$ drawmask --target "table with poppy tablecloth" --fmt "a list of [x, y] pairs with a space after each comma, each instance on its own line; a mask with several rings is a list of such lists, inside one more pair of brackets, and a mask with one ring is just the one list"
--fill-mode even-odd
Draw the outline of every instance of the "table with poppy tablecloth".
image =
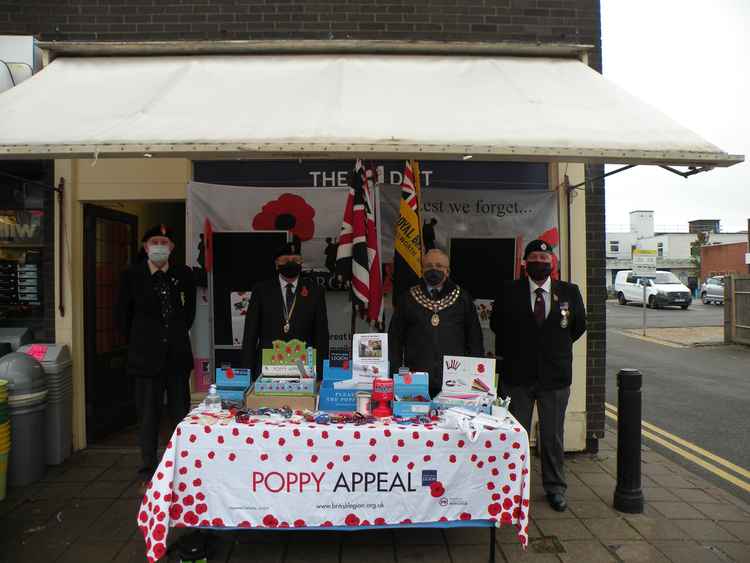
[[385, 421], [361, 425], [350, 424], [330, 425], [259, 418], [238, 424], [228, 413], [208, 413], [196, 410], [179, 424], [146, 491], [137, 518], [146, 543], [148, 561], [156, 561], [165, 554], [169, 527], [196, 527], [217, 529], [272, 528], [324, 528], [359, 529], [363, 527], [479, 525], [515, 525], [520, 543], [526, 546], [529, 517], [530, 467], [528, 436], [515, 420], [506, 428], [483, 430], [471, 441], [464, 432], [431, 424], [401, 424]]

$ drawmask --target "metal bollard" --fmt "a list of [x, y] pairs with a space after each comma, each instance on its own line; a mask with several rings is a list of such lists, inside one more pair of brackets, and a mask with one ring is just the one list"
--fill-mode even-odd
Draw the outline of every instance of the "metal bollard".
[[613, 505], [616, 510], [627, 513], [643, 513], [644, 507], [644, 500], [641, 484], [641, 423], [642, 409], [641, 398], [642, 374], [636, 369], [622, 369], [617, 373], [618, 391], [617, 457], [617, 481]]

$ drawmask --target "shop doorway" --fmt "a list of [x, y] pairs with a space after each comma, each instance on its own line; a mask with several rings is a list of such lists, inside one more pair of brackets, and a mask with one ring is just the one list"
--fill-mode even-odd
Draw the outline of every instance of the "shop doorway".
[[135, 422], [135, 411], [133, 383], [125, 372], [127, 353], [126, 340], [115, 327], [114, 310], [118, 294], [120, 272], [135, 260], [138, 250], [138, 217], [132, 214], [88, 204], [84, 208], [84, 309], [85, 387], [87, 442], [92, 443]]
[[184, 202], [131, 201], [127, 202], [100, 202], [84, 205], [84, 347], [87, 444], [99, 447], [136, 447], [138, 443], [134, 394], [134, 381], [126, 373], [127, 341], [115, 324], [114, 312], [119, 292], [120, 274], [134, 262], [145, 259], [141, 250], [141, 237], [146, 230], [157, 224], [166, 224], [174, 229], [176, 249], [171, 260], [178, 265], [184, 263], [185, 209]]

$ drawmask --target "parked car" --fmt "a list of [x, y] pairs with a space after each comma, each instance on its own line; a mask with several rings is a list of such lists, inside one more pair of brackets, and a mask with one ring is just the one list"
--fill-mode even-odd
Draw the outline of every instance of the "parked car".
[[642, 278], [635, 275], [632, 270], [625, 270], [617, 273], [615, 281], [615, 291], [619, 304], [624, 305], [630, 302], [643, 304], [643, 286], [646, 285], [646, 302], [648, 307], [657, 308], [668, 306], [679, 306], [684, 310], [688, 308], [692, 302], [691, 292], [673, 273], [666, 271], [656, 271], [655, 278]]
[[715, 276], [710, 278], [709, 278], [702, 284], [700, 292], [701, 298], [703, 303], [706, 304], [710, 303], [723, 304], [724, 300], [724, 286], [725, 284], [723, 276]]

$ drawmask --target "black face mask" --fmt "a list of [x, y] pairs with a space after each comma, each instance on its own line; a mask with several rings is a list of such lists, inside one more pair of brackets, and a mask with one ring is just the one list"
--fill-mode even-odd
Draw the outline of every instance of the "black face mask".
[[545, 281], [550, 275], [552, 271], [552, 267], [551, 263], [534, 261], [530, 261], [526, 263], [526, 271], [531, 279], [537, 282]]
[[301, 269], [301, 265], [296, 262], [288, 262], [285, 264], [283, 264], [277, 267], [278, 272], [283, 276], [287, 278], [295, 278], [300, 275]]
[[428, 285], [432, 286], [436, 286], [443, 282], [445, 278], [444, 272], [434, 269], [430, 269], [423, 272], [423, 277]]

